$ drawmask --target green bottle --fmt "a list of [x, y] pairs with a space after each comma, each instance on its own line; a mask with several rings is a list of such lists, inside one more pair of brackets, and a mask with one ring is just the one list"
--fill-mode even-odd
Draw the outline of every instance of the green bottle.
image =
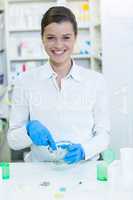
[[98, 164], [97, 165], [97, 180], [102, 181], [107, 181], [108, 179], [108, 165], [114, 161], [115, 159], [115, 154], [113, 150], [112, 149], [108, 149], [106, 150], [102, 153], [103, 161], [102, 161]]
[[107, 181], [107, 164], [104, 160], [101, 164], [101, 161], [98, 165], [97, 163], [97, 180], [102, 181]]
[[0, 162], [0, 166], [2, 169], [2, 179], [6, 180], [10, 178], [10, 167], [9, 163], [3, 162], [1, 164]]

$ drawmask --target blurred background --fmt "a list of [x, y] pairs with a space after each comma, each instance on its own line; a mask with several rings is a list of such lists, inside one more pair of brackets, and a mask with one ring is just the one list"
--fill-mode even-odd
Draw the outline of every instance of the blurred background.
[[6, 135], [8, 128], [9, 116], [12, 98], [11, 98], [15, 80], [20, 74], [44, 64], [48, 58], [43, 48], [40, 33], [40, 23], [42, 16], [49, 7], [57, 5], [64, 5], [70, 8], [76, 16], [78, 24], [78, 39], [73, 54], [74, 61], [83, 66], [83, 67], [103, 73], [107, 82], [110, 102], [111, 132], [111, 142], [110, 147], [115, 151], [118, 158], [119, 158], [119, 149], [122, 147], [133, 147], [133, 74], [133, 61], [132, 57], [133, 47], [133, 4], [132, 0], [127, 0], [125, 3], [120, 0], [0, 0], [0, 161], [18, 161], [23, 160], [24, 155], [30, 149], [26, 149], [19, 151], [12, 151], [7, 144]]

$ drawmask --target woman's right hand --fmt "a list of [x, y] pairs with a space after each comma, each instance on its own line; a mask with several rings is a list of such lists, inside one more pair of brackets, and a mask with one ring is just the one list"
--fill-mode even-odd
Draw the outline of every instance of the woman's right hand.
[[36, 120], [32, 120], [34, 121], [29, 121], [26, 127], [27, 132], [29, 136], [33, 142], [33, 143], [37, 145], [50, 146], [52, 150], [57, 150], [55, 141], [54, 140], [49, 130], [43, 125], [38, 121]]

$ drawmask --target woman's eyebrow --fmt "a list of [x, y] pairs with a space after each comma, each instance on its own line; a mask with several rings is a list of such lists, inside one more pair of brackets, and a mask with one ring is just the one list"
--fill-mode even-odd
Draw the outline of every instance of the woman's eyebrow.
[[66, 36], [71, 36], [73, 34], [69, 33], [66, 33], [62, 35]]
[[46, 36], [56, 36], [53, 34], [46, 34]]
[[[66, 34], [62, 34], [62, 36], [71, 36], [73, 34], [69, 33], [64, 33]], [[47, 33], [49, 34], [46, 34], [46, 36], [52, 36], [56, 37], [56, 35], [49, 33], [51, 34]]]
[[70, 33], [65, 33], [62, 35], [73, 35]]

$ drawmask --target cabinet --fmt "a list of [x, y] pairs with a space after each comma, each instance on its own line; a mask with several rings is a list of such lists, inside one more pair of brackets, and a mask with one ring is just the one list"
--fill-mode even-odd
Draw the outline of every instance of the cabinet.
[[41, 40], [40, 31], [40, 21], [44, 13], [48, 8], [52, 6], [65, 4], [73, 11], [77, 19], [79, 32], [77, 42], [73, 53], [73, 57], [77, 63], [87, 68], [91, 68], [95, 70], [101, 70], [101, 50], [100, 29], [99, 4], [100, 0], [69, 0], [65, 1], [47, 0], [7, 0], [5, 3], [5, 18], [6, 44], [7, 76], [8, 84], [13, 85], [14, 81], [19, 74], [26, 71], [44, 64], [48, 58], [46, 53], [43, 48]]

